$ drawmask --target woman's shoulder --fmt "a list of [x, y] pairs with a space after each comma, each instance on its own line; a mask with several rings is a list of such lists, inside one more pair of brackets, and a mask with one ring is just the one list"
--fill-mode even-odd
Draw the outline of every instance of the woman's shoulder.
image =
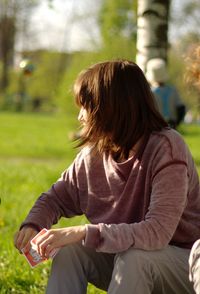
[[170, 144], [175, 144], [180, 143], [185, 145], [185, 142], [183, 136], [177, 131], [169, 127], [165, 128], [160, 131], [158, 131], [152, 132], [152, 139], [155, 140], [161, 141], [166, 140], [170, 142]]
[[189, 151], [188, 147], [184, 140], [183, 136], [177, 131], [173, 129], [169, 128], [166, 128], [162, 130], [157, 132], [153, 132], [150, 137], [151, 144], [154, 148], [159, 149], [163, 149], [168, 150], [171, 154], [172, 158], [178, 158], [185, 157]]

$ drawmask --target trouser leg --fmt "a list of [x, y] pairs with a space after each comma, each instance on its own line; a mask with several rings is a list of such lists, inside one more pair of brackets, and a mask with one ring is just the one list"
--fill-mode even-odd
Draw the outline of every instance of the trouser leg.
[[194, 292], [191, 284], [189, 280], [189, 271], [188, 266], [189, 250], [171, 246], [169, 246], [163, 250], [147, 251], [136, 249], [130, 249], [125, 252], [116, 255], [113, 273], [110, 285], [108, 290], [108, 294], [119, 294], [123, 293], [130, 294], [193, 294]]
[[87, 286], [88, 282], [89, 282], [102, 289], [106, 290], [110, 282], [111, 277], [113, 268], [114, 255], [102, 253], [98, 253], [91, 249], [85, 247], [79, 244], [72, 244], [74, 245], [69, 245], [61, 249], [54, 259], [52, 263], [52, 268], [47, 287], [46, 294], [85, 294], [87, 291]]
[[200, 240], [197, 240], [194, 244], [191, 251], [189, 260], [190, 274], [190, 280], [192, 281], [196, 294], [200, 294]]

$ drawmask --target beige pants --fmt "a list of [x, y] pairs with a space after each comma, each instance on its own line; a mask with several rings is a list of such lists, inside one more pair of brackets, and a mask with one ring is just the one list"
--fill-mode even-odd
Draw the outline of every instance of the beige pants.
[[98, 253], [90, 249], [77, 244], [67, 246], [61, 249], [53, 261], [52, 265], [52, 269], [47, 288], [47, 294], [86, 294], [88, 281], [101, 289], [106, 290], [108, 294], [191, 294], [195, 293], [192, 284], [189, 280], [189, 276], [188, 261], [190, 250], [176, 247], [170, 246], [162, 250], [152, 251], [147, 251], [131, 248], [124, 252], [114, 255], [112, 254]]

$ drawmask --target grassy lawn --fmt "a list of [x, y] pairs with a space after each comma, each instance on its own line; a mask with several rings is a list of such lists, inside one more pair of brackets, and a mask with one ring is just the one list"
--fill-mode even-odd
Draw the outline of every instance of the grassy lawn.
[[[74, 115], [64, 117], [57, 114], [53, 115], [27, 114], [18, 114], [0, 113], [0, 124], [1, 128], [0, 137], [0, 196], [1, 200], [0, 213], [0, 250], [1, 254], [0, 263], [0, 293], [34, 294], [42, 294], [44, 291], [50, 267], [50, 261], [38, 266], [34, 269], [30, 268], [24, 257], [17, 252], [13, 245], [13, 236], [18, 227], [41, 192], [47, 190], [53, 182], [57, 180], [63, 170], [68, 167], [77, 152], [74, 148], [74, 144], [69, 140], [68, 136], [71, 131], [76, 129], [76, 119]], [[191, 150], [200, 173], [200, 152], [198, 151], [200, 142], [200, 126], [194, 125], [182, 125], [180, 130], [189, 146]], [[64, 219], [59, 223], [60, 226], [69, 225], [74, 225], [77, 223], [83, 223], [86, 221], [84, 217], [79, 217], [68, 220]], [[97, 289], [90, 285], [88, 292], [90, 294], [95, 294], [106, 293]]]

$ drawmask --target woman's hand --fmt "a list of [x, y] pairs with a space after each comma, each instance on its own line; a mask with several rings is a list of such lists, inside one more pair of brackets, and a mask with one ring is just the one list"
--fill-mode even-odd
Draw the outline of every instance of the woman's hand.
[[85, 226], [72, 226], [74, 227], [69, 227], [57, 229], [51, 229], [39, 237], [37, 239], [36, 243], [38, 252], [42, 257], [49, 258], [49, 255], [53, 249], [59, 248], [64, 246], [68, 244], [79, 242], [85, 238], [86, 233]]
[[14, 239], [14, 244], [17, 249], [21, 252], [22, 249], [25, 248], [27, 248], [24, 250], [28, 250], [30, 246], [30, 241], [38, 232], [37, 230], [31, 227], [25, 226], [19, 231], [15, 234]]

